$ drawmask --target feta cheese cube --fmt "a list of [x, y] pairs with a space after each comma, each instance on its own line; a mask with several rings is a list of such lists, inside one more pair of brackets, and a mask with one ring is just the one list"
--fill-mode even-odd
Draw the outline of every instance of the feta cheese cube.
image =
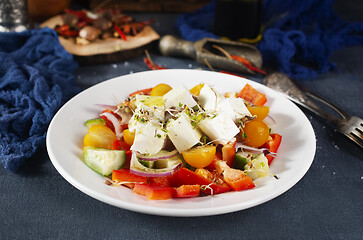
[[206, 84], [205, 84], [201, 90], [199, 95], [198, 98], [200, 106], [206, 111], [216, 111], [217, 106], [218, 96], [216, 92]]
[[202, 135], [201, 135], [200, 131], [192, 126], [189, 118], [185, 113], [181, 113], [176, 119], [170, 119], [167, 124], [166, 128], [168, 136], [178, 151], [179, 153], [192, 147], [198, 143]]
[[146, 154], [150, 155], [158, 153], [163, 147], [166, 139], [166, 133], [163, 129], [161, 124], [157, 124], [150, 122], [146, 122], [148, 123], [138, 123], [136, 127], [136, 129], [134, 141], [133, 145], [131, 146], [131, 150], [140, 152], [142, 154]]
[[188, 106], [191, 108], [192, 108], [197, 105], [197, 102], [194, 100], [192, 95], [187, 89], [183, 88], [174, 88], [171, 90], [163, 96], [164, 100], [164, 107], [168, 109], [174, 107], [180, 107], [180, 104]]
[[218, 103], [217, 110], [219, 112], [223, 112], [227, 115], [236, 123], [240, 119], [244, 117], [245, 116], [252, 116], [250, 112], [248, 110], [242, 98], [227, 98]]
[[201, 121], [198, 126], [201, 130], [203, 132], [212, 140], [216, 143], [224, 145], [226, 144], [239, 133], [239, 129], [230, 117], [225, 112], [221, 112], [216, 115], [216, 116], [211, 118], [207, 118]]

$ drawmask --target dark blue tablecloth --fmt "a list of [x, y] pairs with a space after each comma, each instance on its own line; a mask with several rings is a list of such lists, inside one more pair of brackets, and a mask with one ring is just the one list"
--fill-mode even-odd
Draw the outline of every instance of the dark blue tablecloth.
[[[58, 173], [49, 160], [45, 147], [40, 149], [17, 173], [11, 173], [0, 167], [0, 239], [363, 239], [363, 163], [362, 150], [342, 136], [326, 123], [309, 112], [304, 110], [315, 130], [317, 149], [313, 164], [305, 176], [291, 189], [277, 198], [258, 206], [246, 210], [218, 216], [190, 218], [161, 217], [137, 213], [111, 206], [92, 198], [73, 187]], [[337, 70], [323, 75], [313, 80], [300, 82], [305, 87], [341, 106], [349, 113], [363, 117], [363, 46], [345, 48], [333, 54], [332, 59], [337, 65]], [[147, 70], [141, 56], [127, 61], [119, 63], [79, 67], [74, 74], [80, 87], [85, 88], [113, 77]], [[140, 20], [153, 18], [157, 20], [155, 28], [162, 35], [169, 33], [176, 34], [173, 24], [178, 14], [134, 14]], [[192, 60], [165, 57], [152, 52], [151, 56], [155, 62], [168, 68], [197, 68], [202, 67]], [[346, 19], [363, 21], [362, 17], [363, 7], [359, 0], [349, 2], [337, 1], [337, 8]], [[254, 79], [260, 83], [262, 79]]]

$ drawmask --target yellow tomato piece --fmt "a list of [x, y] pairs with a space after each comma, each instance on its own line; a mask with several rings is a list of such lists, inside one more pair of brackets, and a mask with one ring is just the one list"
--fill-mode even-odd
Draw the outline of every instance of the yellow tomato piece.
[[168, 92], [173, 88], [167, 84], [162, 83], [157, 85], [151, 90], [151, 91], [150, 95], [153, 96], [162, 96]]
[[113, 142], [116, 140], [116, 136], [114, 132], [109, 128], [107, 126], [101, 125], [95, 125], [90, 127], [88, 132], [85, 136], [83, 140], [83, 145], [85, 146], [89, 146], [107, 149], [112, 149]]
[[212, 145], [204, 145], [206, 146], [201, 146], [192, 148], [188, 150], [184, 151], [181, 152], [184, 159], [188, 164], [194, 167], [198, 168], [202, 168], [207, 166], [212, 163], [213, 160], [216, 152], [216, 147]]
[[205, 84], [199, 84], [195, 86], [191, 89], [190, 88], [190, 93], [196, 96], [199, 96], [201, 88], [202, 89], [204, 85]]
[[135, 133], [134, 132], [130, 132], [129, 129], [125, 129], [123, 132], [123, 136], [124, 140], [127, 144], [131, 146], [131, 144], [132, 146], [134, 141], [135, 135]]
[[152, 107], [164, 106], [164, 100], [162, 96], [157, 96], [141, 95], [137, 95], [136, 100], [136, 104], [142, 103], [147, 106]]
[[269, 107], [267, 106], [260, 106], [254, 105], [256, 106], [248, 106], [247, 108], [252, 115], [253, 116], [257, 116], [256, 120], [261, 120], [261, 121], [266, 118], [269, 112]]
[[269, 136], [269, 129], [267, 125], [263, 122], [255, 119], [246, 123], [242, 133], [243, 142], [247, 145], [253, 147], [259, 147], [264, 144], [268, 140]]

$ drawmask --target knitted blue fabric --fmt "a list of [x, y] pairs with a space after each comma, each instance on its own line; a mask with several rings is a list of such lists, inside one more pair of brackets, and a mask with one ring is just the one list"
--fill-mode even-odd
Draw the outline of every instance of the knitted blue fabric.
[[[264, 27], [263, 38], [257, 46], [263, 55], [264, 65], [274, 68], [296, 79], [303, 79], [307, 80], [312, 79], [323, 73], [327, 72], [335, 68], [334, 63], [330, 62], [329, 58], [333, 52], [346, 46], [363, 45], [363, 22], [348, 22], [341, 20], [333, 10], [332, 7], [334, 0], [306, 0], [302, 1], [288, 0], [264, 0]], [[191, 13], [181, 15], [176, 22], [176, 26], [183, 38], [190, 41], [196, 41], [206, 37], [215, 38], [220, 38], [212, 33], [215, 7], [215, 2], [213, 1], [203, 8]]]
[[33, 155], [39, 147], [45, 144], [45, 139], [47, 128], [53, 116], [63, 103], [79, 91], [72, 73], [78, 67], [77, 63], [73, 60], [73, 56], [64, 50], [60, 44], [56, 33], [52, 30], [48, 28], [31, 30], [18, 33], [0, 33], [0, 146], [0, 160], [6, 169], [11, 171], [15, 171], [28, 159]]

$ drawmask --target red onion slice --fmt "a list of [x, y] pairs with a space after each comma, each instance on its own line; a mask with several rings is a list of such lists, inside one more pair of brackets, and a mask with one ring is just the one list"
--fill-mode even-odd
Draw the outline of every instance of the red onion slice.
[[263, 120], [268, 126], [272, 126], [276, 124], [276, 121], [273, 119], [275, 118], [273, 118], [269, 115], [268, 114], [264, 120]]
[[155, 154], [148, 156], [143, 155], [138, 153], [136, 153], [137, 157], [141, 160], [148, 161], [155, 161], [163, 159], [169, 159], [177, 155], [178, 154], [177, 150], [174, 150], [170, 152], [169, 151], [161, 150], [161, 151]]
[[238, 141], [235, 145], [235, 151], [237, 152], [240, 148], [256, 152], [261, 153], [261, 152], [265, 154], [264, 155], [270, 154], [275, 155], [276, 153], [271, 152], [266, 148], [257, 148], [248, 146], [243, 144], [239, 142]]
[[130, 164], [130, 172], [134, 173], [134, 174], [146, 177], [164, 177], [169, 176], [176, 172], [182, 165], [182, 163], [181, 162], [171, 166], [167, 168], [159, 169], [154, 169], [148, 168], [141, 164], [138, 159], [135, 152], [133, 152]]
[[96, 106], [98, 106], [104, 109], [109, 109], [113, 111], [117, 110], [117, 106], [113, 105], [100, 104], [96, 104]]
[[99, 115], [101, 116], [105, 116], [113, 125], [115, 130], [116, 136], [119, 140], [121, 138], [123, 134], [121, 126], [119, 121], [116, 116], [115, 117], [112, 113], [106, 112], [103, 113]]

